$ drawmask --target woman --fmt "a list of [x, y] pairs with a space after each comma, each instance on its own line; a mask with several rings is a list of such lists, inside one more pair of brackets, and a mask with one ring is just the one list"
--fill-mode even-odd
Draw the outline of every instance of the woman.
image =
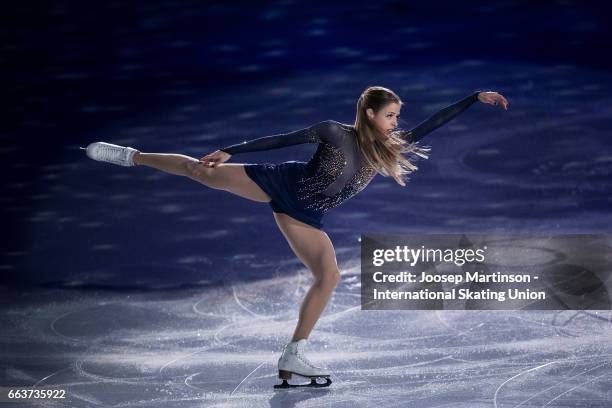
[[[292, 374], [313, 378], [324, 377], [330, 385], [329, 372], [313, 365], [303, 355], [304, 345], [341, 277], [332, 243], [323, 229], [322, 217], [328, 210], [339, 205], [363, 189], [377, 173], [394, 178], [398, 184], [405, 186], [404, 176], [418, 169], [401, 154], [408, 153], [427, 158], [428, 149], [417, 146], [417, 142], [426, 135], [458, 115], [477, 101], [494, 105], [501, 104], [507, 111], [509, 102], [497, 92], [475, 92], [438, 112], [410, 131], [397, 130], [402, 102], [394, 92], [384, 87], [374, 86], [366, 89], [358, 99], [355, 124], [351, 126], [328, 120], [294, 132], [260, 138], [227, 147], [206, 155], [199, 160], [180, 154], [143, 153], [136, 149], [99, 142], [90, 144], [85, 150], [91, 159], [127, 166], [143, 165], [169, 173], [188, 177], [209, 187], [227, 191], [251, 200], [270, 204], [277, 224], [293, 251], [314, 276], [314, 282], [304, 299], [300, 309], [298, 322], [291, 342], [286, 345], [278, 363], [279, 375], [285, 387]], [[241, 153], [273, 149], [301, 143], [319, 143], [316, 152], [308, 162], [290, 161], [278, 164], [226, 164], [231, 156]]]

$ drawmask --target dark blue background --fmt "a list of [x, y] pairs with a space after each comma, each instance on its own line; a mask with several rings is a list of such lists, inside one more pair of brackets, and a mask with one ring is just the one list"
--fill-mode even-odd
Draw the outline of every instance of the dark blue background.
[[[479, 104], [427, 138], [434, 150], [405, 190], [379, 175], [363, 193], [329, 214], [326, 223], [340, 260], [355, 256], [361, 232], [607, 232], [610, 224], [610, 174], [612, 170], [610, 139], [610, 28], [602, 5], [577, 1], [531, 2], [311, 2], [73, 2], [17, 2], [4, 6], [0, 24], [3, 106], [0, 127], [2, 163], [2, 217], [5, 233], [1, 251], [1, 282], [8, 284], [126, 289], [208, 285], [227, 280], [255, 279], [279, 272], [278, 265], [299, 265], [275, 226], [268, 207], [145, 168], [129, 169], [89, 161], [77, 147], [100, 140], [131, 145], [144, 151], [185, 153], [197, 157], [237, 141], [298, 129], [325, 118], [352, 124], [357, 96], [369, 85], [383, 85], [396, 90], [404, 100], [402, 127], [413, 126], [436, 110], [479, 88], [501, 91], [510, 101], [510, 112]], [[313, 146], [298, 147], [231, 158], [234, 163], [309, 159]]]

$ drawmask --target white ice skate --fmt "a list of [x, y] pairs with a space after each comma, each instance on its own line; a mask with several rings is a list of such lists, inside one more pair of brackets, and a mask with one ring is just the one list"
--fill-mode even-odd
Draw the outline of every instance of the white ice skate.
[[[295, 342], [288, 343], [285, 347], [281, 356], [278, 362], [279, 378], [283, 380], [282, 384], [275, 385], [274, 388], [314, 387], [328, 387], [332, 382], [330, 378], [330, 372], [325, 369], [317, 367], [308, 360], [304, 355], [304, 348], [306, 343], [306, 339], [302, 339]], [[310, 384], [293, 385], [286, 382], [291, 378], [293, 374], [311, 379]], [[326, 383], [318, 383], [317, 378], [325, 379]]]
[[110, 163], [123, 166], [134, 166], [133, 157], [138, 150], [131, 147], [125, 147], [103, 142], [90, 143], [86, 148], [81, 147], [80, 149], [85, 150], [88, 157], [94, 160]]

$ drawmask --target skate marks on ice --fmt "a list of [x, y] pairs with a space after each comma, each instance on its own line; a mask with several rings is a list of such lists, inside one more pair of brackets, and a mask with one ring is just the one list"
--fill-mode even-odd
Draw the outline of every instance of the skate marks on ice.
[[86, 407], [101, 405], [113, 407], [214, 406], [282, 407], [287, 406], [350, 406], [396, 405], [420, 407], [450, 404], [461, 407], [604, 406], [610, 401], [612, 347], [610, 343], [610, 312], [592, 311], [521, 312], [505, 311], [360, 311], [358, 263], [341, 266], [343, 278], [311, 337], [307, 355], [314, 362], [331, 370], [333, 383], [328, 389], [297, 389], [274, 391], [273, 386], [278, 383], [276, 362], [295, 325], [299, 303], [312, 282], [307, 270], [266, 280], [171, 294], [156, 292], [126, 295], [66, 291], [45, 306], [15, 305], [4, 312], [1, 321], [7, 329], [1, 340], [2, 383], [27, 386], [67, 388], [69, 400], [62, 404], [55, 401], [38, 402], [40, 406]]
[[[576, 365], [572, 365], [565, 379], [559, 381], [552, 385], [540, 390], [539, 384], [532, 384], [531, 386], [536, 388], [537, 392], [517, 404], [511, 405], [514, 407], [527, 406], [531, 405], [536, 398], [543, 400], [549, 399], [544, 404], [538, 406], [549, 406], [555, 401], [561, 398], [561, 397], [574, 391], [605, 376], [610, 377], [610, 362], [606, 361], [593, 367], [581, 370], [576, 374], [569, 376], [575, 371]], [[532, 372], [557, 364], [562, 364], [567, 363], [553, 361], [522, 371], [505, 381], [496, 389], [493, 400], [495, 408], [498, 408], [498, 394], [500, 394], [503, 388], [512, 382], [519, 382], [518, 378], [523, 377]], [[589, 375], [590, 378], [568, 389], [566, 385], [569, 381], [595, 371], [602, 371], [596, 375]], [[585, 404], [590, 404], [587, 406], [594, 406], [592, 401], [584, 400]], [[606, 400], [603, 399], [600, 401], [604, 407]], [[540, 377], [535, 377], [536, 382]], [[546, 369], [553, 369], [549, 367]]]

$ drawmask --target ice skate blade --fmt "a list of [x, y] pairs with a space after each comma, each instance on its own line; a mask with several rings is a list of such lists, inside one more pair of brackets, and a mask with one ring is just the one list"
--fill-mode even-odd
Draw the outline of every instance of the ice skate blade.
[[324, 383], [317, 383], [316, 378], [311, 378], [311, 382], [308, 384], [289, 384], [284, 378], [281, 384], [274, 385], [274, 389], [280, 389], [303, 388], [318, 388], [327, 387], [331, 385], [332, 383], [331, 379], [327, 377], [316, 377], [319, 378], [323, 378], [327, 381]]

